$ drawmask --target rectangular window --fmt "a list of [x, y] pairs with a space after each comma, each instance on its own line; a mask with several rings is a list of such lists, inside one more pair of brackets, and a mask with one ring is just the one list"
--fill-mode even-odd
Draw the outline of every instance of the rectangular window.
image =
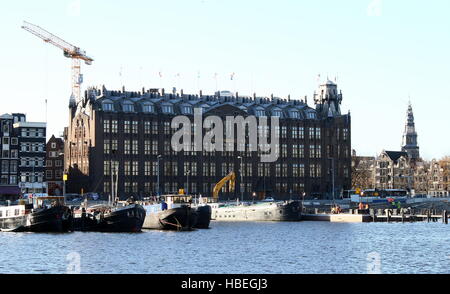
[[104, 120], [103, 123], [103, 129], [104, 133], [109, 133], [110, 131], [110, 120]]
[[158, 142], [157, 140], [153, 140], [152, 143], [152, 154], [154, 155], [158, 155]]
[[151, 141], [149, 140], [145, 140], [144, 143], [144, 154], [146, 155], [150, 155], [152, 150], [151, 151], [152, 144], [151, 146]]
[[131, 151], [131, 141], [129, 140], [125, 140], [124, 143], [124, 154], [129, 155]]
[[300, 139], [304, 139], [304, 127], [299, 127], [299, 137]]
[[114, 152], [118, 150], [118, 140], [112, 140], [111, 143], [111, 150]]
[[158, 123], [157, 121], [153, 121], [152, 124], [152, 134], [158, 134]]
[[315, 158], [315, 145], [310, 145], [310, 149], [309, 150], [310, 152], [309, 157], [311, 158]]
[[110, 167], [110, 161], [104, 161], [104, 175], [106, 176], [110, 175], [111, 172]]
[[281, 177], [281, 164], [276, 164], [275, 169], [275, 173], [276, 177]]
[[112, 120], [111, 125], [111, 133], [118, 133], [118, 121], [116, 120]]
[[309, 130], [309, 137], [310, 139], [314, 139], [315, 137], [315, 129], [314, 127], [310, 127]]
[[132, 133], [134, 134], [138, 134], [138, 121], [132, 121]]
[[48, 179], [52, 179], [53, 178], [53, 174], [52, 170], [47, 170], [46, 173], [46, 178]]
[[104, 154], [110, 154], [110, 140], [105, 139], [104, 142]]
[[105, 181], [104, 184], [103, 192], [104, 191], [106, 193], [110, 193], [110, 190], [111, 186], [110, 182]]
[[125, 161], [124, 164], [124, 175], [126, 176], [130, 176], [131, 174], [131, 162], [129, 161]]
[[132, 143], [133, 143], [132, 146], [132, 153], [133, 155], [137, 155], [139, 154], [138, 150], [139, 150], [138, 140], [133, 140]]
[[151, 121], [145, 121], [144, 124], [144, 133], [147, 134], [151, 134]]
[[137, 161], [133, 161], [132, 164], [132, 175], [134, 176], [138, 176], [139, 174], [139, 162]]
[[170, 135], [172, 130], [171, 131], [170, 122], [164, 122], [164, 134], [169, 135]]
[[144, 175], [147, 176], [151, 176], [152, 174], [152, 162], [148, 161], [146, 161], [144, 165]]
[[124, 121], [124, 133], [130, 133], [130, 125], [131, 125], [130, 121]]
[[299, 169], [298, 176], [301, 177], [305, 177], [305, 165], [303, 164], [299, 164]]
[[18, 165], [17, 161], [11, 161], [10, 164], [10, 173], [17, 173], [17, 163]]

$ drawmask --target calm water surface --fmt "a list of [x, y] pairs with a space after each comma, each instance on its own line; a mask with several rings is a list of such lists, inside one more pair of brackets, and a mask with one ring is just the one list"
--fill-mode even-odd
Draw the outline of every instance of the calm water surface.
[[278, 223], [223, 223], [213, 222], [210, 229], [191, 232], [178, 232], [147, 231], [137, 234], [76, 233], [58, 234], [12, 233], [0, 233], [0, 273], [66, 273], [73, 256], [80, 256], [80, 273], [261, 273], [366, 273], [373, 263], [371, 256], [378, 260], [376, 267], [383, 273], [450, 273], [450, 226], [437, 223], [388, 224], [384, 223], [356, 224], [342, 224], [322, 222]]

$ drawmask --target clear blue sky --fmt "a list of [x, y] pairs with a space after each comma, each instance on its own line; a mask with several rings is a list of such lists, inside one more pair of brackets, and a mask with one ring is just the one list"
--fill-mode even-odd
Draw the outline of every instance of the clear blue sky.
[[[107, 88], [119, 88], [123, 83], [127, 89], [138, 90], [144, 87], [182, 88], [187, 92], [198, 92], [198, 83], [205, 92], [214, 92], [216, 87], [214, 73], [218, 74], [218, 88], [250, 95], [254, 92], [260, 95], [285, 97], [289, 94], [298, 99], [308, 94], [310, 105], [319, 72], [323, 78], [338, 76], [338, 83], [344, 94], [342, 109], [352, 113], [353, 147], [360, 155], [374, 155], [383, 149], [399, 150], [409, 95], [413, 105], [422, 156], [428, 159], [450, 155], [450, 137], [447, 129], [450, 124], [450, 93], [447, 89], [450, 77], [450, 0], [421, 1], [417, 0], [272, 1], [198, 0], [134, 1], [78, 0], [31, 1], [17, 0], [1, 2], [1, 30], [2, 36], [0, 74], [2, 97], [1, 112], [25, 112], [30, 120], [45, 121], [45, 98], [48, 98], [48, 113], [49, 133], [60, 134], [68, 121], [68, 101], [70, 94], [70, 60], [63, 57], [62, 52], [19, 28], [24, 20], [37, 24], [87, 51], [96, 60], [92, 66], [84, 66], [85, 86], [105, 84]], [[235, 72], [235, 82], [230, 81], [231, 72]], [[157, 73], [161, 71], [163, 75], [161, 81]]]

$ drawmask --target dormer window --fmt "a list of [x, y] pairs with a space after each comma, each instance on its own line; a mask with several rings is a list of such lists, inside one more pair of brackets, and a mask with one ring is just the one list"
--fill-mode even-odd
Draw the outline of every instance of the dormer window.
[[126, 112], [134, 112], [134, 104], [130, 103], [124, 103], [123, 106], [123, 111]]
[[315, 119], [316, 118], [316, 114], [313, 112], [308, 112], [307, 117], [309, 119]]
[[192, 107], [190, 106], [182, 106], [182, 112], [185, 114], [190, 114], [194, 113], [192, 111]]
[[291, 111], [290, 114], [291, 114], [291, 118], [298, 119], [300, 119], [301, 118], [300, 113], [301, 112], [295, 111]]
[[273, 116], [280, 117], [282, 116], [282, 111], [278, 109], [275, 109], [273, 112]]
[[256, 110], [256, 116], [259, 117], [266, 116], [266, 114], [264, 110], [260, 109], [258, 110]]
[[154, 112], [154, 106], [151, 104], [144, 104], [143, 107], [143, 112], [147, 113], [151, 113]]
[[162, 108], [163, 113], [172, 113], [173, 111], [173, 106], [171, 105], [163, 105]]
[[113, 103], [111, 102], [104, 102], [102, 105], [103, 112], [104, 111], [114, 111]]

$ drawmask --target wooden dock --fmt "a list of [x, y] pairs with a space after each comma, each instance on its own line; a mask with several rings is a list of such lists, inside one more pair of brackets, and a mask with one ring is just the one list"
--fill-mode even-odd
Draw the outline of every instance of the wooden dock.
[[415, 222], [419, 221], [428, 222], [441, 222], [448, 225], [449, 217], [448, 210], [439, 211], [430, 209], [415, 211], [417, 210], [405, 209], [373, 209], [365, 210], [351, 209], [345, 213], [333, 214], [325, 212], [321, 212], [316, 209], [313, 211], [305, 211], [302, 216], [302, 220], [307, 221], [322, 221], [342, 223], [352, 223], [375, 222]]

